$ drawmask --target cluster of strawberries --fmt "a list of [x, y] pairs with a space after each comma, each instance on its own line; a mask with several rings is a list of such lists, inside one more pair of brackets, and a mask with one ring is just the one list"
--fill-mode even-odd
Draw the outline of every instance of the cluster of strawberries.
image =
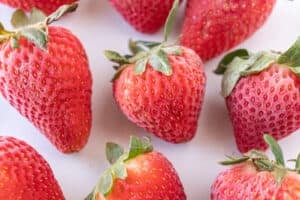
[[[122, 55], [113, 51], [105, 51], [106, 58], [116, 63], [116, 74], [113, 78], [113, 95], [121, 111], [135, 124], [165, 141], [176, 143], [189, 142], [195, 135], [205, 92], [206, 79], [203, 62], [233, 47], [243, 41], [261, 27], [271, 13], [275, 0], [224, 1], [188, 0], [179, 44], [168, 44], [168, 38], [176, 11], [182, 1], [176, 0], [149, 1], [145, 0], [110, 0], [111, 3], [126, 20], [140, 32], [153, 33], [165, 25], [163, 42], [129, 41], [130, 55]], [[1, 2], [20, 9], [14, 13], [11, 22], [16, 29], [8, 32], [0, 23], [0, 92], [5, 99], [40, 130], [59, 151], [68, 153], [80, 151], [87, 143], [90, 133], [92, 121], [91, 99], [92, 91], [92, 78], [86, 53], [79, 39], [68, 30], [51, 24], [67, 13], [75, 10], [78, 4], [73, 0], [42, 1], [0, 0]], [[281, 150], [276, 141], [292, 133], [300, 127], [300, 40], [297, 40], [285, 53], [265, 52], [252, 53], [242, 49], [231, 52], [223, 58], [215, 72], [223, 75], [222, 90], [233, 126], [237, 147], [244, 154], [240, 157], [230, 157], [221, 164], [239, 164], [217, 176], [211, 190], [211, 200], [254, 199], [300, 199], [300, 155], [295, 161], [295, 169], [286, 168]], [[96, 186], [86, 199], [146, 200], [163, 199], [182, 200], [186, 198], [183, 186], [172, 164], [161, 153], [154, 151], [148, 138], [140, 139], [133, 136], [130, 139], [129, 151], [125, 153], [122, 147], [114, 143], [106, 143], [106, 156], [112, 166], [104, 172]], [[0, 199], [64, 199], [64, 196], [49, 166], [42, 156], [26, 143], [15, 138], [0, 136]], [[275, 156], [275, 161], [271, 161], [263, 152], [269, 145]], [[41, 10], [33, 9], [29, 15], [25, 13], [35, 7]]]

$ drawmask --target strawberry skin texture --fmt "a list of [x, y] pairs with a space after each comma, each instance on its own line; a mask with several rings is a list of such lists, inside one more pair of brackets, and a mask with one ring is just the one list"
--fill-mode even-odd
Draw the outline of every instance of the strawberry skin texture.
[[153, 33], [159, 30], [163, 26], [174, 1], [175, 0], [162, 0], [164, 1], [154, 0], [151, 1], [147, 0], [110, 0], [111, 3], [116, 10], [121, 14], [124, 19], [138, 31], [145, 33]]
[[241, 78], [231, 93], [226, 99], [226, 103], [233, 126], [235, 138], [238, 148], [242, 152], [246, 152], [252, 149], [266, 150], [267, 146], [263, 139], [263, 134], [268, 133], [278, 140], [292, 133], [300, 127], [300, 78], [295, 75], [292, 71], [285, 66], [273, 63], [269, 68], [258, 74]]
[[300, 199], [300, 175], [295, 175], [293, 176], [288, 176], [282, 184], [278, 191], [275, 199], [278, 200], [296, 200]]
[[29, 11], [33, 8], [36, 8], [43, 11], [47, 15], [55, 11], [56, 9], [65, 4], [70, 4], [77, 1], [77, 0], [34, 0], [0, 0], [0, 4], [1, 3], [5, 4], [11, 7], [21, 9], [25, 11]]
[[205, 61], [220, 54], [242, 42], [253, 34], [256, 30], [262, 26], [270, 14], [276, 1], [274, 0], [249, 0], [245, 1], [235, 0], [221, 0], [217, 1], [205, 0], [188, 0], [185, 13], [185, 17], [180, 40], [181, 45], [186, 46], [195, 50], [201, 58]]
[[161, 153], [155, 151], [146, 154], [140, 155], [133, 159], [126, 162], [126, 168], [128, 176], [124, 180], [120, 179], [116, 179], [113, 185], [112, 191], [105, 197], [98, 195], [99, 200], [143, 200], [156, 200], [160, 199], [181, 200], [185, 200], [186, 198], [184, 191], [184, 189], [176, 172], [172, 165]]
[[167, 76], [155, 70], [147, 63], [146, 71], [140, 75], [136, 75], [133, 70], [133, 65], [126, 67], [118, 78], [113, 83], [113, 92], [115, 100], [125, 115], [134, 123], [157, 136], [167, 141], [174, 143], [179, 143], [189, 141], [194, 137], [197, 127], [198, 119], [200, 112], [205, 91], [206, 78], [204, 73], [202, 61], [193, 50], [182, 47], [182, 56], [168, 55], [168, 58], [173, 71], [172, 75]]
[[15, 138], [0, 136], [0, 199], [11, 200], [21, 199], [24, 200], [64, 200], [64, 197], [60, 187], [57, 182], [49, 165], [39, 153], [30, 146], [24, 142]]
[[249, 163], [244, 163], [233, 167], [230, 169], [220, 173], [214, 182], [211, 188], [211, 200], [238, 200], [242, 199], [253, 200], [296, 200], [300, 199], [300, 191], [299, 187], [300, 183], [300, 175], [293, 172], [289, 172], [278, 187], [274, 175], [274, 173], [265, 171], [258, 172], [253, 164]]
[[47, 50], [42, 50], [26, 39], [21, 38], [19, 48], [13, 49], [8, 41], [0, 45], [0, 91], [4, 98], [24, 116], [30, 120], [61, 152], [68, 153], [81, 150], [87, 142], [90, 133], [91, 123], [91, 88], [92, 80], [88, 65], [88, 60], [85, 52], [79, 40], [69, 31], [63, 28], [50, 26], [48, 28], [49, 40], [47, 44]]

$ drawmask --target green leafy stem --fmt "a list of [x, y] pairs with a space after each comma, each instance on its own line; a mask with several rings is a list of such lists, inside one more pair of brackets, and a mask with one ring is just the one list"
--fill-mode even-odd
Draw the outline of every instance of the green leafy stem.
[[125, 164], [127, 160], [128, 161], [142, 154], [148, 153], [152, 151], [153, 147], [149, 138], [145, 137], [144, 139], [140, 139], [131, 135], [129, 148], [129, 152], [124, 152], [124, 149], [119, 145], [115, 143], [109, 142], [106, 145], [106, 156], [111, 165], [111, 167], [104, 172], [101, 177], [99, 181], [94, 189], [84, 200], [92, 200], [96, 199], [96, 194], [100, 194], [106, 197], [112, 189], [113, 185], [115, 179], [125, 179], [127, 176], [127, 172]]
[[288, 161], [293, 161], [297, 164], [295, 164], [295, 168], [290, 168], [286, 167], [282, 150], [281, 148], [275, 139], [271, 136], [267, 134], [264, 134], [263, 139], [264, 137], [264, 140], [269, 146], [275, 158], [275, 160], [274, 161], [270, 160], [268, 156], [262, 151], [256, 150], [251, 150], [248, 152], [239, 157], [230, 156], [226, 156], [229, 160], [221, 161], [220, 164], [225, 165], [232, 165], [242, 163], [248, 161], [252, 162], [259, 172], [260, 171], [265, 171], [274, 172], [277, 183], [280, 184], [283, 179], [288, 171], [296, 172], [300, 174], [300, 153], [297, 158], [297, 159], [290, 160]]
[[73, 4], [64, 5], [60, 7], [54, 12], [48, 16], [47, 16], [41, 11], [37, 9], [33, 9], [27, 17], [25, 12], [19, 9], [14, 12], [11, 19], [11, 23], [14, 28], [16, 28], [12, 31], [6, 31], [4, 27], [0, 22], [0, 43], [9, 40], [13, 48], [19, 48], [19, 41], [20, 37], [24, 37], [32, 41], [36, 45], [40, 48], [46, 50], [47, 48], [48, 37], [47, 26], [48, 25], [58, 20], [67, 13], [75, 11], [78, 6], [78, 3], [71, 3]]

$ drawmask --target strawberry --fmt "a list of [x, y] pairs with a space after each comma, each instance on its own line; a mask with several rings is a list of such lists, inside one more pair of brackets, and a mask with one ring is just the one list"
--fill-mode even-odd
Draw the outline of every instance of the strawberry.
[[32, 147], [23, 141], [10, 137], [0, 136], [0, 199], [11, 200], [21, 199], [24, 200], [36, 200], [40, 199], [47, 200], [53, 199], [57, 200], [61, 200], [65, 199], [60, 187], [57, 182], [49, 165], [41, 155]]
[[276, 1], [274, 0], [250, 0], [246, 1], [230, 0], [221, 0], [217, 1], [205, 0], [188, 0], [185, 15], [184, 22], [181, 34], [180, 44], [186, 46], [195, 50], [200, 57], [204, 60], [207, 60], [222, 53], [240, 43], [253, 34], [256, 30], [262, 26], [270, 14]]
[[[178, 143], [189, 141], [194, 137], [197, 127], [197, 123], [200, 112], [203, 99], [206, 79], [201, 60], [193, 50], [176, 45], [167, 45], [166, 42], [161, 43], [138, 41], [134, 42], [130, 40], [130, 49], [136, 55], [130, 56], [122, 56], [116, 52], [106, 51], [106, 56], [111, 60], [119, 64], [117, 74], [113, 81], [113, 95], [115, 100], [124, 114], [134, 123], [157, 136], [169, 142]], [[170, 30], [166, 30], [166, 35]]]
[[250, 53], [246, 50], [238, 50], [225, 56], [220, 63], [217, 73], [224, 73], [222, 84], [222, 93], [225, 98], [231, 121], [233, 126], [235, 138], [238, 148], [241, 152], [246, 152], [254, 148], [264, 150], [267, 146], [262, 137], [264, 133], [267, 132], [278, 140], [289, 135], [296, 130], [300, 128], [300, 75], [299, 71], [300, 61], [300, 39], [298, 39], [294, 45], [283, 54], [271, 52], [260, 52], [255, 54]]
[[[60, 151], [66, 153], [78, 151], [85, 145], [89, 136], [91, 125], [91, 86], [92, 82], [86, 54], [82, 45], [78, 39], [68, 30], [61, 27], [47, 26], [53, 21], [57, 20], [62, 14], [75, 8], [77, 4], [71, 4], [73, 5], [61, 7], [58, 12], [45, 18], [43, 22], [29, 25], [24, 28], [18, 28], [17, 32], [1, 31], [0, 58], [0, 92], [4, 98], [24, 116], [30, 120]], [[26, 15], [19, 11], [14, 16], [19, 19]], [[32, 21], [32, 18], [24, 18], [22, 22]], [[20, 25], [18, 21], [13, 18], [12, 20], [15, 25]], [[33, 13], [34, 17], [43, 15], [40, 13]]]
[[147, 0], [110, 0], [113, 7], [121, 14], [124, 19], [138, 31], [145, 33], [153, 33], [157, 31], [162, 27], [166, 20], [169, 12], [172, 7], [174, 0], [162, 0], [164, 1], [156, 0], [151, 1]]
[[1, 3], [5, 4], [14, 8], [22, 9], [24, 11], [29, 11], [33, 9], [34, 8], [36, 8], [42, 11], [46, 14], [50, 14], [60, 7], [61, 6], [65, 4], [70, 4], [75, 2], [78, 0], [57, 0], [53, 1], [45, 0], [6, 0], [0, 0], [0, 4]]
[[106, 155], [112, 166], [104, 172], [93, 191], [89, 194], [86, 200], [99, 200], [103, 199], [110, 200], [151, 200], [162, 199], [185, 200], [186, 198], [182, 184], [175, 170], [169, 160], [161, 153], [154, 151], [149, 138], [142, 140], [136, 137], [132, 136], [130, 142], [130, 148], [129, 152], [124, 153], [123, 148], [114, 143], [107, 143], [106, 148]]
[[237, 199], [258, 200], [296, 200], [300, 199], [300, 153], [296, 161], [296, 165], [295, 169], [292, 169], [285, 167], [282, 151], [275, 139], [269, 135], [265, 135], [264, 137], [266, 141], [271, 147], [272, 151], [275, 155], [276, 161], [272, 161], [262, 152], [258, 150], [251, 150], [239, 158], [229, 156], [230, 160], [222, 162], [222, 164], [227, 165], [236, 164], [232, 168], [220, 173], [214, 182], [211, 188], [211, 200], [233, 200]]

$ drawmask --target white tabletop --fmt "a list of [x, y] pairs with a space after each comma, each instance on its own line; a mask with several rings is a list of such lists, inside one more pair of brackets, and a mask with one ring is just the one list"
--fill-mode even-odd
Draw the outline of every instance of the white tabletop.
[[[65, 155], [57, 151], [50, 143], [28, 120], [24, 118], [0, 96], [0, 135], [9, 135], [25, 140], [39, 151], [50, 164], [64, 192], [66, 199], [81, 200], [90, 192], [101, 174], [108, 166], [104, 153], [104, 149], [106, 141], [114, 141], [122, 144], [127, 147], [130, 134], [141, 135], [149, 135], [129, 121], [118, 109], [112, 98], [111, 79], [114, 73], [112, 65], [103, 55], [103, 50], [108, 49], [116, 50], [123, 53], [127, 53], [127, 42], [129, 38], [160, 41], [162, 37], [162, 31], [152, 35], [145, 35], [137, 32], [126, 23], [112, 8], [106, 0], [82, 0], [78, 9], [75, 13], [70, 14], [55, 24], [67, 27], [81, 40], [87, 52], [93, 77], [93, 95], [92, 99], [93, 123], [91, 135], [88, 144], [80, 153]], [[152, 136], [155, 149], [166, 155], [176, 168], [184, 186], [188, 200], [209, 199], [211, 185], [217, 174], [225, 168], [216, 163], [224, 158], [224, 154], [238, 153], [234, 140], [232, 128], [225, 105], [224, 100], [220, 94], [220, 84], [221, 78], [212, 72], [223, 55], [221, 55], [205, 63], [205, 67], [207, 75], [207, 83], [206, 94], [199, 122], [197, 133], [193, 140], [185, 144], [170, 144]], [[283, 51], [289, 47], [300, 34], [300, 1], [278, 0], [271, 16], [264, 26], [251, 37], [238, 46], [254, 51], [261, 50], [274, 50]], [[300, 138], [300, 130], [279, 142], [285, 149], [286, 158], [294, 158], [300, 150], [299, 144]], [[7, 26], [12, 10], [5, 6], [0, 6], [0, 20]], [[173, 37], [179, 33], [183, 6], [181, 6], [181, 12], [177, 17], [177, 23]]]

